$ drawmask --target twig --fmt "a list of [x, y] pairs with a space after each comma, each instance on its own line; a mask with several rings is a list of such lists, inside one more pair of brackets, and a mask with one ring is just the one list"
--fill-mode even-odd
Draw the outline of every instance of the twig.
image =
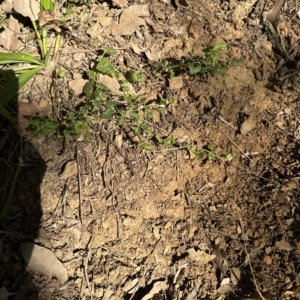
[[258, 286], [255, 275], [254, 276], [254, 271], [252, 266], [250, 257], [247, 249], [246, 240], [244, 233], [244, 230], [239, 208], [234, 200], [232, 200], [237, 209], [238, 216], [241, 227], [242, 234], [243, 236], [244, 246], [247, 257], [249, 264], [250, 269], [253, 279], [256, 289], [259, 295], [262, 300], [266, 300], [262, 294]]
[[79, 216], [81, 224], [83, 225], [82, 214], [82, 199], [81, 182], [81, 175], [80, 170], [79, 157], [78, 144], [76, 140], [76, 157], [78, 173], [78, 183], [79, 199]]
[[236, 145], [237, 144], [233, 142], [225, 132], [223, 132], [223, 133], [232, 144], [246, 157], [253, 163], [254, 163], [252, 159], [245, 153]]
[[219, 115], [218, 118], [219, 120], [228, 125], [234, 129], [237, 130], [238, 128], [233, 125], [225, 120], [222, 116]]
[[62, 201], [62, 208], [63, 206], [62, 211], [63, 215], [65, 211], [66, 201], [68, 193], [68, 188], [70, 183], [70, 179], [68, 179], [67, 183], [66, 183], [64, 195]]
[[92, 246], [94, 238], [93, 236], [92, 236], [90, 241], [88, 245], [89, 248], [87, 256], [85, 261], [84, 268], [84, 272], [86, 281], [90, 295], [91, 298], [89, 299], [93, 300], [93, 295], [90, 284], [88, 277], [88, 273], [87, 269], [89, 260], [91, 253]]

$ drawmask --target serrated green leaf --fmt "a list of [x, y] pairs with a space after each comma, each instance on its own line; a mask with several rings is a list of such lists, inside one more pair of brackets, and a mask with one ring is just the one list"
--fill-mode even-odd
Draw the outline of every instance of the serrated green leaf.
[[108, 109], [112, 109], [118, 104], [114, 101], [110, 100], [105, 103], [105, 108]]
[[188, 66], [190, 75], [195, 75], [202, 72], [203, 70], [203, 66], [199, 64], [196, 64], [192, 62], [188, 62], [187, 64]]
[[44, 63], [37, 58], [31, 55], [24, 53], [18, 52], [20, 53], [0, 53], [0, 64], [22, 63], [31, 63], [39, 65], [44, 65]]
[[128, 72], [127, 72], [125, 76], [125, 77], [129, 82], [134, 83], [138, 83], [143, 81], [144, 79], [142, 75], [141, 70], [133, 70]]
[[105, 109], [101, 114], [100, 117], [104, 119], [112, 119], [112, 110], [109, 108]]
[[104, 74], [106, 74], [112, 77], [116, 77], [115, 71], [113, 66], [108, 58], [102, 58], [99, 62], [96, 67], [97, 70]]

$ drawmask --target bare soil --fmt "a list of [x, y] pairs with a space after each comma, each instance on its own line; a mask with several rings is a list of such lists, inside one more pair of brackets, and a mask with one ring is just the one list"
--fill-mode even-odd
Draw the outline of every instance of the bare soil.
[[[46, 74], [37, 76], [35, 83], [20, 96], [20, 101], [29, 101], [39, 107], [41, 112], [51, 113], [55, 96], [61, 109], [76, 107], [81, 100], [68, 85], [73, 80], [85, 77], [86, 70], [94, 64], [98, 52], [86, 51], [107, 46], [118, 49], [118, 54], [113, 57], [115, 65], [123, 72], [152, 65], [155, 57], [179, 59], [191, 55], [203, 55], [203, 48], [225, 42], [228, 50], [221, 57], [239, 60], [239, 64], [229, 69], [225, 80], [206, 75], [192, 76], [181, 73], [182, 84], [172, 85], [164, 75], [148, 73], [144, 82], [134, 85], [136, 92], [147, 95], [149, 100], [171, 95], [176, 101], [169, 110], [152, 121], [162, 136], [172, 136], [182, 143], [186, 142], [198, 148], [205, 148], [210, 143], [216, 146], [216, 153], [234, 154], [233, 161], [198, 159], [192, 154], [180, 149], [167, 149], [157, 145], [152, 153], [143, 151], [112, 121], [102, 120], [92, 126], [92, 141], [61, 141], [53, 136], [36, 139], [26, 137], [26, 156], [32, 166], [26, 167], [22, 175], [16, 197], [22, 204], [17, 201], [9, 220], [3, 223], [1, 273], [2, 284], [11, 292], [19, 292], [21, 286], [27, 285], [26, 295], [22, 299], [134, 299], [300, 299], [299, 191], [300, 168], [300, 114], [299, 87], [290, 75], [289, 65], [282, 63], [267, 37], [259, 17], [273, 6], [268, 1], [260, 12], [257, 1], [209, 1], [203, 2], [190, 0], [181, 4], [167, 1], [136, 1], [128, 5], [147, 5], [150, 13], [143, 25], [129, 35], [115, 35], [113, 25], [124, 9], [116, 8], [105, 2], [84, 5], [76, 7], [80, 17], [73, 21], [71, 29], [77, 32], [77, 37], [65, 37], [56, 65], [69, 71], [67, 78], [55, 79], [55, 95], [51, 86], [52, 78]], [[6, 232], [13, 232], [25, 235], [25, 239], [52, 250], [68, 271], [69, 281], [62, 286], [55, 278], [51, 279], [28, 269], [20, 254], [17, 237]], [[298, 51], [300, 35], [298, 16], [292, 17], [295, 12], [294, 3], [288, 0], [279, 24], [279, 32], [287, 40], [292, 40], [287, 49]], [[76, 171], [67, 174], [65, 168], [71, 161], [76, 162]], [[116, 137], [122, 135], [122, 147], [116, 142]], [[102, 25], [105, 19], [108, 25]]]

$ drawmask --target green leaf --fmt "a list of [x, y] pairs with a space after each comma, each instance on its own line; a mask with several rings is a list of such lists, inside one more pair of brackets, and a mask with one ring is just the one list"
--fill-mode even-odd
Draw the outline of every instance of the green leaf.
[[108, 47], [103, 47], [104, 54], [102, 55], [109, 54], [107, 55], [112, 55], [117, 54], [117, 51], [112, 48]]
[[171, 105], [175, 103], [175, 102], [174, 98], [170, 97], [168, 99], [169, 104], [171, 104]]
[[134, 83], [138, 83], [143, 81], [144, 79], [142, 75], [141, 70], [133, 70], [128, 72], [127, 72], [125, 76], [125, 77], [129, 82]]
[[188, 66], [190, 75], [195, 75], [199, 73], [203, 72], [203, 66], [201, 64], [197, 64], [193, 62], [188, 62], [187, 64]]
[[106, 74], [112, 77], [116, 77], [115, 71], [113, 66], [108, 58], [102, 58], [99, 62], [96, 67], [97, 70], [104, 74]]
[[52, 10], [50, 11], [54, 10], [55, 6], [53, 5], [58, 1], [52, 0], [53, 1], [49, 0], [41, 0], [40, 2], [40, 6], [41, 10]]
[[122, 85], [122, 87], [121, 88], [124, 93], [128, 93], [130, 90], [128, 86], [126, 85]]
[[101, 114], [100, 117], [104, 119], [112, 119], [113, 115], [112, 114], [112, 110], [109, 108], [105, 109]]
[[105, 108], [114, 109], [112, 108], [116, 107], [117, 103], [114, 101], [110, 100], [106, 102], [105, 107]]
[[57, 124], [55, 121], [42, 117], [37, 117], [37, 118], [30, 120], [29, 123], [31, 126], [31, 134], [35, 137], [46, 136], [56, 130], [58, 125]]
[[13, 124], [15, 124], [15, 120], [14, 119], [4, 106], [0, 101], [0, 114], [5, 118], [11, 122]]
[[133, 120], [139, 119], [138, 118], [138, 113], [134, 112], [132, 112], [130, 116]]
[[63, 133], [66, 139], [68, 139], [72, 138], [72, 131], [70, 130], [64, 130]]
[[142, 142], [138, 143], [138, 146], [144, 150], [149, 151], [153, 151], [153, 146], [145, 142]]
[[133, 127], [133, 131], [134, 135], [138, 135], [140, 132], [140, 127]]
[[97, 77], [97, 73], [93, 71], [89, 70], [91, 71], [88, 71], [87, 76], [88, 74], [89, 79], [96, 79]]
[[226, 160], [229, 162], [233, 160], [234, 156], [233, 154], [229, 154], [226, 156]]
[[56, 76], [60, 78], [62, 78], [66, 77], [67, 73], [65, 71], [57, 69], [56, 71], [55, 69]]
[[92, 97], [94, 88], [94, 84], [91, 82], [87, 82], [84, 87], [84, 95], [89, 98]]
[[208, 155], [207, 155], [210, 160], [216, 160], [216, 155], [215, 157], [214, 153], [208, 153]]
[[212, 144], [208, 144], [207, 148], [211, 151], [213, 151], [215, 148], [216, 147]]
[[44, 63], [40, 61], [40, 60], [33, 56], [28, 54], [19, 52], [20, 53], [15, 52], [17, 53], [0, 53], [0, 64], [22, 63], [31, 63], [39, 65], [44, 65]]

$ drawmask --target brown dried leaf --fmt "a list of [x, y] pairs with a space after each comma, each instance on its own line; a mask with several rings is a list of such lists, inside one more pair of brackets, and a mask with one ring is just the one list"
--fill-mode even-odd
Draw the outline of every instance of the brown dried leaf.
[[4, 13], [12, 13], [13, 11], [13, 0], [8, 0], [4, 1], [1, 5], [1, 9], [2, 9]]
[[[113, 78], [107, 75], [99, 74], [98, 77], [98, 81], [103, 84], [109, 89], [111, 90], [113, 94], [118, 95], [122, 95], [125, 94], [121, 91], [120, 90], [120, 85], [117, 79], [115, 78]], [[137, 94], [136, 93], [133, 87], [130, 83], [126, 83], [129, 89], [129, 93], [133, 95], [133, 94]], [[119, 78], [122, 79], [124, 79], [124, 77]]]
[[[42, 27], [49, 23], [53, 22], [54, 24], [54, 20], [57, 24], [57, 22], [61, 22], [62, 16], [59, 12], [55, 11], [43, 10], [38, 13], [38, 21], [40, 26]], [[58, 26], [56, 26], [49, 24], [49, 26], [54, 28]], [[59, 31], [61, 31], [60, 28]]]
[[131, 5], [133, 6], [128, 7], [121, 15], [119, 24], [115, 25], [112, 29], [112, 34], [117, 35], [129, 35], [135, 32], [139, 27], [143, 25], [143, 26], [147, 25], [143, 17], [147, 17], [150, 16], [148, 5]]
[[194, 261], [201, 262], [203, 264], [205, 264], [214, 259], [215, 259], [216, 255], [214, 254], [211, 255], [201, 250], [196, 251], [194, 248], [191, 248], [187, 250], [188, 255], [189, 253], [189, 258]]
[[68, 279], [67, 269], [63, 265], [57, 258], [54, 253], [50, 250], [39, 246], [35, 244], [27, 242], [21, 244], [21, 250], [23, 257], [31, 269], [36, 272], [42, 273], [50, 278], [55, 277], [58, 279], [61, 284], [65, 283]]
[[40, 5], [38, 1], [36, 0], [14, 0], [13, 5], [14, 10], [20, 14], [31, 19], [31, 21], [35, 21], [38, 20], [38, 15], [40, 11]]
[[20, 29], [18, 21], [12, 16], [11, 15], [8, 21], [7, 19], [4, 23], [3, 21], [3, 27], [6, 29], [1, 33], [0, 38], [0, 44], [7, 50], [13, 50], [11, 51], [19, 50], [19, 46], [18, 39], [20, 31]]
[[116, 6], [120, 8], [126, 7], [128, 5], [127, 0], [112, 0], [113, 7], [114, 6]]
[[138, 287], [137, 285], [139, 281], [139, 278], [136, 278], [132, 280], [131, 279], [127, 280], [125, 284], [124, 285], [123, 290], [127, 293], [131, 294], [135, 292], [138, 289], [134, 287]]
[[147, 294], [141, 299], [143, 300], [147, 300], [154, 299], [154, 296], [162, 291], [163, 291], [167, 290], [169, 286], [168, 285], [165, 281], [158, 281], [154, 283], [153, 287], [148, 294]]
[[215, 259], [215, 261], [218, 267], [222, 274], [223, 275], [225, 275], [227, 273], [229, 266], [227, 261], [227, 257], [226, 252], [222, 249], [220, 249], [220, 245], [218, 244], [213, 246], [213, 251], [216, 256]]
[[109, 17], [104, 15], [100, 13], [99, 13], [97, 17], [96, 16], [96, 21], [99, 22], [102, 27], [106, 27], [110, 25], [112, 21], [112, 17]]

